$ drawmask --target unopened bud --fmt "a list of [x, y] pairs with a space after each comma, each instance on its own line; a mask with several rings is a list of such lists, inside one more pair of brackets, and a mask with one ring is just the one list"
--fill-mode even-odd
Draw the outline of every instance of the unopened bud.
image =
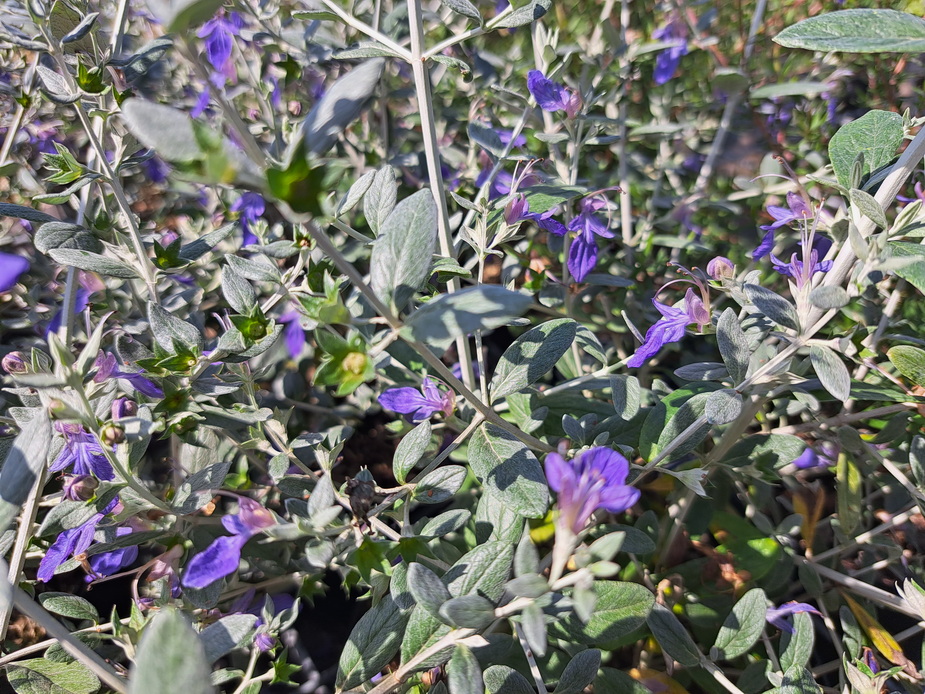
[[125, 441], [125, 433], [123, 428], [115, 424], [110, 423], [103, 426], [100, 433], [101, 440], [106, 444], [111, 446]]
[[507, 224], [512, 225], [524, 219], [525, 214], [529, 211], [529, 204], [525, 196], [521, 194], [517, 194], [511, 198], [504, 208], [504, 219]]
[[580, 95], [576, 92], [572, 92], [567, 103], [565, 110], [568, 118], [573, 119], [580, 113], [583, 103]]
[[2, 358], [2, 368], [11, 375], [27, 373], [30, 369], [25, 357], [21, 352], [16, 351], [9, 353]]
[[707, 268], [707, 272], [710, 277], [715, 280], [719, 280], [735, 277], [735, 267], [731, 260], [725, 257], [718, 256], [709, 261]]
[[100, 483], [93, 477], [89, 475], [77, 475], [75, 476], [68, 476], [64, 482], [63, 495], [65, 499], [80, 501], [86, 501], [93, 498]]
[[136, 402], [127, 398], [121, 397], [114, 400], [111, 407], [112, 420], [117, 420], [136, 415], [138, 410]]

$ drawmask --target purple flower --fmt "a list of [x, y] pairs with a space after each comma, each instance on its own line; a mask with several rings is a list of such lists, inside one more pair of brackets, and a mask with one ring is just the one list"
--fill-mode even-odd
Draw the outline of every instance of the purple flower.
[[712, 279], [717, 280], [734, 277], [735, 273], [735, 266], [733, 262], [727, 258], [722, 256], [717, 256], [709, 261], [707, 267], [707, 273]]
[[230, 211], [239, 213], [241, 225], [243, 233], [243, 245], [249, 245], [257, 243], [257, 237], [252, 231], [250, 225], [254, 224], [265, 212], [265, 202], [260, 194], [253, 192], [246, 192], [230, 207]]
[[801, 197], [793, 192], [789, 192], [786, 197], [787, 201], [787, 207], [769, 205], [766, 211], [776, 220], [771, 224], [758, 227], [767, 232], [753, 253], [752, 258], [757, 260], [770, 253], [773, 249], [775, 241], [775, 229], [793, 222], [813, 217], [812, 212]]
[[455, 398], [452, 391], [441, 392], [432, 378], [424, 377], [420, 391], [411, 387], [392, 388], [382, 393], [378, 398], [380, 405], [395, 412], [412, 415], [411, 422], [418, 423], [430, 418], [437, 412], [441, 412], [448, 416], [452, 413], [455, 407]]
[[[455, 362], [451, 368], [452, 373], [457, 379], [461, 380], [463, 379], [462, 370], [462, 366], [460, 362]], [[473, 361], [472, 366], [473, 374], [474, 378], [480, 378], [480, 368], [477, 362]]]
[[687, 326], [693, 323], [704, 325], [710, 321], [709, 313], [701, 299], [689, 288], [686, 293], [684, 301], [674, 306], [667, 306], [653, 299], [653, 303], [663, 317], [648, 329], [643, 343], [629, 360], [626, 365], [634, 368], [641, 366], [654, 355], [666, 344], [680, 341], [684, 335]]
[[818, 445], [820, 452], [818, 453], [811, 447], [807, 447], [802, 454], [791, 462], [797, 469], [809, 469], [823, 467], [829, 467], [835, 464], [839, 453], [838, 446], [829, 442], [824, 442]]
[[542, 213], [534, 213], [529, 211], [529, 201], [520, 193], [511, 198], [505, 207], [504, 213], [505, 221], [510, 225], [523, 221], [532, 221], [545, 230], [560, 236], [564, 235], [568, 229], [560, 222], [551, 217], [558, 212], [558, 207], [554, 207]]
[[143, 169], [145, 174], [150, 182], [157, 184], [165, 182], [170, 171], [170, 167], [162, 159], [157, 156], [153, 156], [143, 162]]
[[583, 452], [570, 462], [557, 453], [549, 453], [545, 460], [546, 475], [550, 486], [558, 495], [557, 505], [559, 510], [558, 524], [576, 534], [585, 527], [592, 515], [598, 508], [614, 513], [619, 513], [633, 506], [640, 497], [639, 490], [625, 484], [629, 469], [629, 463], [622, 455], [608, 448], [596, 447]]
[[205, 112], [209, 105], [211, 92], [210, 88], [207, 84], [197, 97], [197, 101], [190, 113], [190, 117], [197, 118]]
[[73, 473], [79, 475], [93, 475], [98, 479], [106, 481], [114, 479], [114, 472], [101, 447], [95, 437], [78, 424], [74, 423], [55, 422], [54, 426], [56, 430], [64, 436], [65, 442], [64, 446], [56, 459], [49, 468], [49, 472], [56, 472], [73, 466]]
[[682, 22], [674, 20], [653, 32], [653, 38], [672, 45], [659, 53], [656, 59], [656, 64], [653, 75], [655, 83], [659, 85], [667, 83], [674, 75], [678, 67], [681, 57], [688, 53], [688, 47], [686, 39], [686, 30]]
[[192, 557], [188, 564], [181, 583], [187, 587], [201, 589], [234, 572], [237, 568], [241, 558], [241, 551], [249, 539], [263, 530], [275, 524], [276, 520], [272, 513], [257, 502], [243, 496], [238, 500], [239, 506], [238, 514], [223, 516], [222, 525], [233, 535], [216, 538], [206, 549]]
[[70, 475], [65, 478], [63, 486], [63, 497], [68, 500], [83, 501], [87, 501], [95, 496], [99, 484], [95, 477], [88, 475]]
[[613, 238], [614, 234], [608, 229], [606, 220], [595, 212], [608, 206], [606, 200], [598, 197], [584, 198], [580, 204], [580, 213], [568, 223], [568, 230], [578, 233], [571, 245], [567, 263], [570, 272], [578, 282], [582, 282], [586, 277], [596, 266], [598, 251], [595, 237]]
[[20, 276], [29, 269], [30, 265], [29, 261], [22, 256], [0, 252], [0, 292], [5, 292], [11, 289], [17, 282]]
[[555, 112], [564, 110], [569, 118], [574, 118], [578, 113], [581, 107], [581, 99], [578, 93], [548, 79], [538, 70], [531, 70], [528, 74], [528, 89], [542, 109], [548, 112]]
[[124, 379], [130, 382], [137, 391], [148, 397], [155, 398], [164, 398], [164, 391], [148, 378], [139, 373], [125, 371], [119, 368], [114, 355], [101, 352], [95, 362], [97, 370], [93, 377], [94, 382], [101, 383], [111, 378]]
[[306, 342], [306, 335], [300, 323], [300, 314], [296, 311], [290, 311], [281, 315], [278, 320], [285, 325], [283, 333], [285, 344], [292, 359], [297, 359], [300, 355]]
[[[87, 582], [114, 574], [124, 567], [131, 565], [138, 558], [138, 545], [118, 548], [114, 550], [93, 555], [89, 559], [89, 564], [93, 574], [86, 577]], [[115, 537], [120, 537], [133, 533], [133, 528], [125, 526], [115, 528]]]
[[828, 272], [833, 266], [833, 260], [819, 260], [820, 254], [820, 248], [814, 247], [818, 245], [825, 248], [831, 246], [828, 240], [819, 239], [826, 242], [822, 244], [815, 244], [807, 256], [805, 250], [802, 251], [802, 259], [799, 253], [792, 254], [790, 263], [786, 263], [772, 253], [771, 258], [774, 269], [783, 275], [790, 277], [799, 289], [809, 283], [814, 274]]
[[215, 71], [224, 75], [229, 79], [234, 79], [234, 67], [231, 57], [233, 47], [234, 37], [238, 36], [243, 25], [243, 19], [235, 11], [228, 14], [221, 13], [205, 23], [197, 33], [197, 37], [205, 39], [206, 56]]
[[[89, 300], [92, 292], [84, 287], [79, 287], [76, 292], [74, 312], [77, 314], [83, 311], [89, 304]], [[52, 333], [57, 333], [61, 327], [62, 317], [62, 311], [58, 310], [53, 317], [46, 328], [45, 334], [46, 336]]]
[[59, 534], [55, 541], [49, 548], [40, 563], [37, 573], [38, 580], [48, 582], [54, 575], [57, 568], [71, 557], [83, 554], [92, 543], [98, 525], [105, 515], [114, 509], [118, 503], [118, 499], [113, 499], [102, 512], [95, 514], [83, 524], [72, 529], [66, 530]]
[[794, 614], [802, 612], [808, 612], [820, 615], [819, 611], [809, 604], [792, 601], [777, 608], [773, 607], [767, 608], [766, 618], [767, 622], [781, 630], [786, 631], [791, 634], [795, 634], [795, 629], [785, 618]]
[[513, 131], [502, 129], [494, 129], [500, 140], [505, 145], [511, 143], [512, 137], [513, 139], [512, 147], [515, 148], [523, 147], [528, 143], [525, 135], [521, 134], [514, 138], [513, 138]]
[[179, 560], [183, 553], [183, 545], [177, 544], [172, 547], [166, 552], [154, 560], [151, 565], [147, 577], [147, 582], [153, 582], [163, 578], [167, 580], [168, 587], [170, 588], [171, 595], [175, 598], [181, 594], [180, 580], [177, 572], [179, 564]]

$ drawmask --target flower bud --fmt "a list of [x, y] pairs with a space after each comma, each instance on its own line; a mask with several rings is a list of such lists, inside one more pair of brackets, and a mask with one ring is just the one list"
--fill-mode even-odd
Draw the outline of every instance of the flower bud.
[[65, 499], [79, 501], [87, 501], [94, 496], [99, 485], [98, 481], [90, 475], [66, 476], [63, 489], [63, 495]]
[[136, 415], [138, 410], [136, 402], [127, 398], [121, 397], [114, 400], [111, 407], [111, 415], [113, 420], [117, 420]]
[[565, 107], [566, 114], [568, 118], [573, 119], [580, 113], [583, 103], [580, 95], [576, 92], [572, 92]]
[[524, 215], [529, 211], [529, 204], [525, 196], [521, 194], [517, 194], [511, 198], [504, 208], [504, 217], [505, 221], [508, 225], [512, 225], [524, 219]]
[[103, 442], [104, 443], [111, 446], [125, 441], [125, 433], [122, 427], [112, 423], [104, 425], [100, 433], [100, 437]]
[[735, 277], [735, 267], [731, 260], [722, 256], [718, 256], [709, 261], [707, 268], [707, 272], [710, 277], [715, 280], [720, 280]]
[[16, 351], [9, 353], [2, 358], [2, 368], [11, 375], [27, 373], [30, 369], [23, 353]]

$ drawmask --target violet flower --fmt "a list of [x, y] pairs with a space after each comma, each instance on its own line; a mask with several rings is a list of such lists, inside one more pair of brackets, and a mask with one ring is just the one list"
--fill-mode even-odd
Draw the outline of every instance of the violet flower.
[[568, 223], [568, 230], [578, 233], [570, 246], [567, 264], [569, 270], [577, 282], [582, 282], [595, 267], [597, 262], [598, 250], [595, 236], [613, 239], [614, 233], [608, 229], [606, 220], [595, 212], [608, 206], [606, 200], [598, 197], [584, 198], [580, 203], [580, 213]]
[[120, 369], [114, 355], [101, 352], [95, 362], [97, 370], [93, 377], [94, 382], [101, 383], [111, 378], [124, 379], [130, 382], [137, 391], [148, 397], [155, 398], [164, 398], [164, 391], [152, 381], [140, 373], [127, 371]]
[[569, 118], [574, 118], [581, 109], [581, 98], [578, 93], [546, 78], [540, 70], [531, 70], [528, 74], [528, 89], [540, 107], [547, 112], [555, 112], [564, 110]]
[[216, 538], [206, 549], [192, 557], [188, 563], [181, 583], [185, 587], [201, 589], [232, 573], [238, 568], [243, 547], [250, 538], [277, 523], [272, 513], [257, 502], [242, 496], [238, 501], [239, 509], [237, 514], [224, 516], [221, 524], [233, 535]]
[[549, 453], [545, 460], [545, 470], [549, 485], [558, 495], [557, 505], [559, 510], [558, 524], [576, 534], [584, 528], [596, 510], [603, 509], [613, 513], [619, 513], [633, 506], [640, 498], [640, 490], [625, 484], [629, 469], [629, 463], [622, 455], [608, 448], [596, 447], [583, 452], [570, 462], [557, 453]]
[[776, 608], [772, 607], [767, 608], [766, 618], [767, 622], [781, 630], [794, 635], [796, 629], [785, 618], [801, 612], [808, 612], [818, 615], [822, 614], [809, 604], [792, 601]]
[[541, 228], [559, 236], [565, 235], [567, 228], [560, 222], [552, 218], [558, 211], [558, 206], [554, 207], [542, 213], [529, 212], [529, 202], [523, 194], [516, 194], [506, 205], [504, 211], [504, 217], [507, 224], [513, 225], [522, 221], [531, 221]]
[[452, 391], [443, 392], [437, 386], [434, 380], [429, 377], [424, 377], [420, 391], [412, 387], [391, 388], [385, 391], [378, 398], [380, 405], [387, 409], [403, 414], [412, 415], [411, 419], [412, 423], [418, 423], [430, 418], [439, 411], [448, 416], [452, 413], [455, 407], [455, 398]]
[[[86, 577], [86, 582], [91, 582], [95, 579], [112, 575], [135, 562], [138, 556], [138, 545], [132, 545], [93, 555], [89, 559], [89, 564], [93, 574]], [[133, 533], [133, 528], [126, 526], [115, 527], [115, 537], [120, 537]]]
[[251, 229], [251, 225], [255, 223], [265, 212], [265, 202], [263, 198], [259, 193], [253, 192], [246, 192], [231, 205], [230, 211], [240, 213], [239, 217], [243, 233], [243, 245], [251, 245], [256, 243], [258, 239]]
[[667, 43], [673, 44], [659, 53], [657, 57], [653, 77], [656, 84], [661, 85], [667, 83], [674, 75], [677, 70], [681, 58], [688, 53], [688, 45], [686, 39], [686, 28], [682, 22], [676, 19], [655, 30], [652, 35], [654, 39]]
[[94, 436], [88, 432], [80, 425], [75, 423], [55, 422], [53, 428], [65, 437], [65, 444], [58, 456], [49, 468], [49, 472], [56, 472], [73, 466], [73, 473], [77, 475], [94, 475], [98, 480], [108, 481], [114, 479], [114, 472], [101, 447]]
[[810, 218], [814, 215], [801, 197], [793, 192], [789, 192], [786, 197], [787, 201], [787, 207], [769, 205], [766, 211], [776, 220], [771, 224], [758, 227], [767, 232], [762, 239], [758, 246], [752, 254], [752, 259], [757, 260], [769, 254], [773, 249], [775, 242], [775, 230], [780, 227], [794, 222]]
[[830, 442], [823, 442], [818, 445], [819, 453], [812, 447], [807, 447], [802, 454], [791, 462], [798, 469], [810, 469], [824, 467], [829, 467], [836, 464], [839, 452], [838, 446]]
[[100, 512], [95, 514], [84, 523], [74, 528], [61, 532], [49, 548], [40, 563], [37, 573], [38, 581], [47, 582], [54, 576], [56, 569], [72, 556], [84, 554], [92, 543], [98, 525], [108, 513], [114, 510], [118, 503], [118, 499], [114, 499]]
[[284, 341], [291, 358], [298, 359], [306, 343], [306, 335], [300, 323], [300, 314], [296, 311], [289, 311], [279, 316], [278, 321], [286, 326], [283, 331]]
[[198, 37], [204, 39], [207, 58], [214, 70], [229, 79], [235, 79], [234, 63], [230, 60], [235, 36], [238, 36], [243, 25], [243, 20], [239, 14], [235, 12], [226, 13], [220, 13], [204, 24], [197, 33]]
[[[827, 239], [821, 237], [811, 241], [807, 238], [800, 242], [802, 249], [799, 253], [792, 254], [790, 263], [786, 263], [772, 253], [771, 258], [774, 269], [783, 275], [790, 277], [798, 289], [807, 285], [815, 274], [828, 272], [833, 266], [833, 260], [819, 260], [821, 254], [823, 257], [831, 246], [831, 242]], [[812, 247], [808, 254], [805, 249], [811, 245]]]
[[[90, 304], [89, 300], [93, 292], [83, 287], [78, 287], [75, 296], [75, 302], [74, 311], [75, 315], [81, 313]], [[63, 312], [59, 309], [49, 322], [46, 328], [45, 333], [46, 337], [50, 334], [58, 332], [62, 325]]]
[[679, 341], [683, 338], [687, 326], [694, 323], [702, 326], [710, 322], [709, 312], [701, 299], [694, 292], [690, 287], [685, 294], [685, 299], [674, 306], [667, 306], [653, 298], [653, 303], [663, 317], [648, 329], [644, 342], [627, 362], [627, 366], [635, 368], [641, 366], [654, 355], [666, 344]]
[[17, 282], [20, 276], [29, 269], [30, 265], [29, 260], [21, 256], [0, 252], [0, 292], [5, 292], [11, 289]]

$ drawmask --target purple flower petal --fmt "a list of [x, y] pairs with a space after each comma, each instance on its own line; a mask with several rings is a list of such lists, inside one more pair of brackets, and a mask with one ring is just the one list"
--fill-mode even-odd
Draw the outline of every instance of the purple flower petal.
[[30, 268], [30, 262], [25, 258], [20, 256], [6, 253], [0, 253], [0, 292], [5, 292], [12, 288], [17, 282], [19, 277]]
[[573, 481], [572, 466], [560, 455], [554, 452], [547, 455], [544, 462], [546, 475], [550, 488], [557, 493], [561, 491], [566, 481]]
[[570, 105], [571, 92], [566, 88], [548, 79], [539, 70], [531, 70], [528, 74], [528, 89], [542, 109], [548, 112], [556, 112], [560, 110], [566, 110]]
[[83, 524], [73, 529], [63, 531], [49, 548], [40, 563], [37, 573], [38, 581], [47, 582], [54, 576], [56, 569], [73, 555], [84, 553], [92, 542], [97, 524], [103, 519], [103, 514], [96, 514]]
[[570, 247], [567, 264], [570, 272], [577, 282], [582, 282], [596, 267], [598, 251], [594, 235], [582, 233], [574, 239]]
[[403, 414], [410, 414], [427, 405], [428, 401], [417, 389], [410, 387], [404, 387], [400, 388], [394, 388], [384, 391], [378, 398], [380, 405], [390, 410]]
[[784, 618], [800, 612], [808, 612], [818, 615], [822, 614], [811, 605], [804, 603], [799, 603], [794, 601], [776, 608], [772, 607], [767, 608], [766, 621], [781, 630], [794, 635], [796, 629]]
[[245, 535], [220, 536], [204, 550], [191, 558], [187, 565], [186, 571], [181, 581], [182, 585], [192, 588], [204, 588], [232, 573], [237, 569], [240, 561], [242, 548], [250, 537]]

